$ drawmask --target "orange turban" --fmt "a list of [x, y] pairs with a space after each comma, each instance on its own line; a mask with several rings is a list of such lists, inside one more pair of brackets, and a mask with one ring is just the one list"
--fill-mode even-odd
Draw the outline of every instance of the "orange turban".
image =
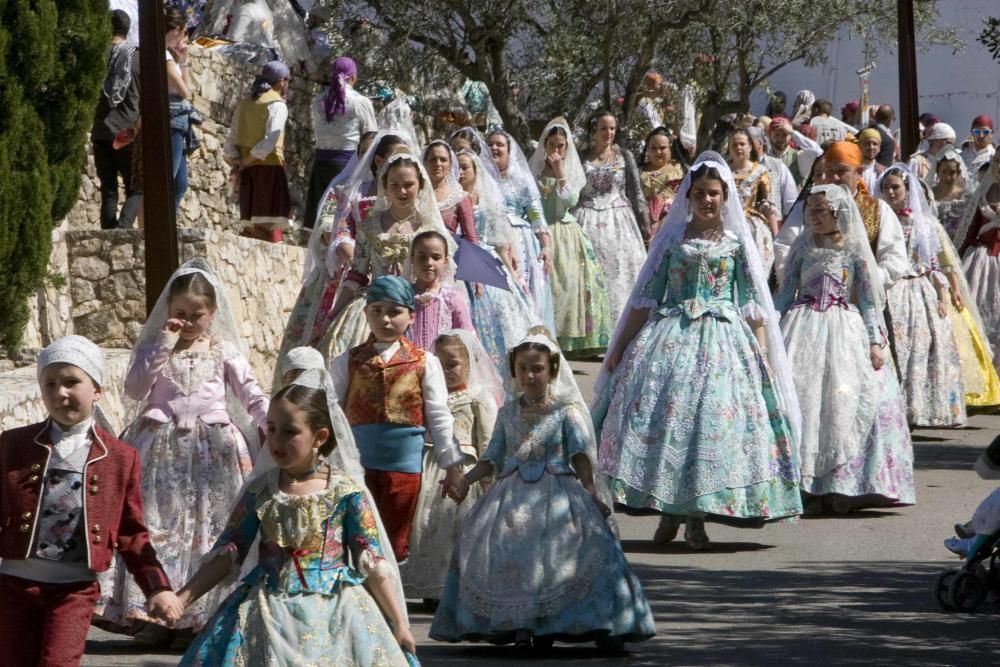
[[840, 142], [833, 142], [826, 150], [823, 157], [826, 162], [846, 164], [857, 168], [861, 168], [863, 162], [861, 150], [857, 143], [842, 141]]

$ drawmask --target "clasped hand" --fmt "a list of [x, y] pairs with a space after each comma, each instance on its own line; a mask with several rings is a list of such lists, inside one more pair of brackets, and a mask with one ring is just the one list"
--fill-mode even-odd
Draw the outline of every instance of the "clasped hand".
[[167, 625], [173, 627], [180, 619], [184, 612], [184, 605], [173, 591], [169, 590], [163, 590], [151, 596], [147, 601], [148, 613], [150, 617], [164, 621]]
[[463, 502], [469, 491], [469, 485], [465, 478], [460, 466], [455, 466], [446, 470], [446, 478], [441, 482], [442, 488], [442, 497], [448, 497], [457, 503]]

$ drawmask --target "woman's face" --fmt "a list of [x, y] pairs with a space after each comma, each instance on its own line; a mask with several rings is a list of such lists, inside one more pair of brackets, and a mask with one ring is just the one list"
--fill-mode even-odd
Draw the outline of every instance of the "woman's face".
[[952, 160], [946, 160], [938, 163], [937, 170], [938, 181], [943, 185], [949, 187], [954, 186], [958, 179], [961, 172], [958, 163]]
[[895, 211], [905, 207], [907, 199], [907, 192], [905, 184], [902, 178], [896, 174], [889, 174], [883, 178], [881, 190], [886, 200]]
[[392, 205], [402, 208], [409, 208], [414, 206], [420, 189], [418, 170], [413, 166], [406, 163], [390, 167], [387, 177], [386, 189]]
[[730, 159], [741, 163], [750, 159], [751, 153], [751, 147], [746, 135], [742, 133], [738, 133], [733, 135], [730, 139], [729, 147]]
[[717, 222], [721, 217], [721, 211], [725, 198], [725, 193], [723, 182], [715, 178], [704, 176], [692, 183], [688, 194], [690, 210], [694, 221], [702, 223], [708, 223]]
[[662, 168], [671, 160], [670, 143], [669, 138], [661, 134], [657, 134], [651, 138], [646, 148], [646, 163], [656, 169]]
[[450, 151], [441, 144], [435, 144], [428, 152], [424, 162], [425, 167], [432, 182], [437, 185], [447, 176], [451, 169], [451, 158]]
[[806, 206], [805, 215], [807, 224], [811, 226], [816, 235], [828, 235], [838, 231], [836, 218], [825, 195], [823, 194], [815, 194], [809, 196]]
[[467, 155], [461, 155], [458, 157], [459, 171], [459, 182], [465, 192], [472, 191], [476, 183], [476, 167], [472, 158]]
[[509, 147], [507, 143], [507, 138], [501, 134], [493, 134], [488, 138], [487, 143], [490, 149], [494, 162], [502, 172], [508, 168], [509, 160]]
[[592, 136], [596, 147], [603, 148], [609, 146], [614, 140], [617, 128], [617, 122], [615, 118], [608, 115], [604, 115], [599, 118]]
[[545, 151], [547, 156], [554, 156], [565, 157], [567, 149], [567, 139], [557, 132], [548, 136], [545, 141]]
[[458, 152], [465, 150], [472, 150], [472, 146], [470, 141], [464, 137], [460, 136], [456, 136], [449, 141], [453, 151]]

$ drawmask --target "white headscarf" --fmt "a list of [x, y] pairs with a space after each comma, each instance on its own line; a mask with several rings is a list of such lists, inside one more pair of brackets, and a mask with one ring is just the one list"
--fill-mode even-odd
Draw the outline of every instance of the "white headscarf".
[[36, 362], [37, 379], [41, 378], [42, 371], [51, 364], [60, 363], [68, 364], [78, 367], [88, 375], [98, 387], [103, 386], [104, 380], [105, 365], [103, 351], [94, 343], [81, 335], [68, 335], [55, 341], [42, 350]]
[[971, 177], [968, 169], [963, 158], [953, 145], [948, 145], [936, 156], [935, 167], [935, 174], [934, 181], [937, 181], [936, 172], [942, 162], [947, 161], [956, 162], [959, 166], [959, 179], [965, 190], [967, 192], [976, 185], [975, 179]]
[[931, 213], [921, 186], [917, 179], [905, 164], [897, 163], [887, 169], [879, 178], [877, 182], [878, 198], [887, 201], [882, 189], [884, 180], [887, 176], [894, 175], [901, 177], [907, 190], [907, 207], [911, 210], [910, 218], [911, 234], [918, 260], [922, 266], [928, 268], [936, 264], [937, 257], [941, 247], [931, 219]]
[[450, 191], [449, 196], [445, 201], [438, 202], [440, 210], [461, 201], [465, 194], [460, 185], [459, 178], [460, 171], [456, 155], [449, 143], [441, 139], [437, 139], [430, 142], [425, 146], [421, 156], [421, 160], [425, 167], [428, 156], [431, 149], [439, 146], [445, 148], [448, 152], [451, 165], [450, 172], [446, 177]]
[[420, 145], [416, 130], [412, 120], [413, 114], [404, 94], [396, 89], [394, 99], [380, 111], [377, 118], [379, 126], [398, 134], [408, 142], [411, 146], [416, 147]]
[[470, 390], [483, 391], [499, 408], [503, 404], [505, 397], [504, 386], [496, 367], [485, 350], [477, 335], [471, 331], [463, 329], [449, 329], [440, 333], [432, 346], [431, 352], [436, 355], [439, 341], [444, 337], [458, 338], [467, 351], [469, 359], [469, 371], [468, 386]]
[[[721, 214], [725, 230], [736, 237], [743, 248], [757, 295], [758, 304], [750, 304], [752, 312], [743, 313], [763, 320], [767, 339], [767, 358], [777, 386], [780, 406], [792, 429], [792, 441], [797, 445], [801, 428], [801, 414], [791, 368], [786, 353], [778, 315], [774, 308], [768, 282], [754, 237], [744, 213], [730, 167], [720, 155], [713, 151], [706, 151], [700, 155], [684, 178], [665, 221], [652, 241], [646, 260], [607, 349], [616, 350], [631, 309], [657, 308], [658, 303], [642, 296], [643, 287], [651, 281], [665, 260], [668, 251], [683, 243], [687, 226], [692, 217], [688, 196], [693, 174], [703, 166], [714, 168], [720, 175], [728, 191]], [[610, 376], [603, 365], [597, 381], [596, 395], [600, 393]]]
[[508, 180], [513, 182], [519, 186], [526, 188], [532, 201], [540, 201], [541, 197], [531, 169], [521, 148], [515, 139], [509, 133], [502, 129], [494, 129], [486, 136], [487, 140], [494, 135], [500, 135], [505, 137], [508, 145], [508, 164], [506, 172], [506, 179], [501, 174], [501, 180]]
[[567, 181], [566, 186], [569, 191], [579, 193], [586, 184], [586, 175], [573, 139], [573, 135], [569, 127], [561, 117], [548, 122], [540, 136], [537, 147], [529, 160], [529, 166], [535, 179], [539, 178], [545, 166], [546, 152], [545, 143], [551, 132], [556, 128], [561, 128], [567, 143], [564, 165], [565, 174]]
[[475, 128], [466, 126], [455, 131], [449, 136], [449, 145], [457, 138], [462, 138], [471, 141], [473, 145], [471, 151], [483, 159], [484, 165], [494, 180], [499, 181], [500, 176], [498, 168], [491, 158], [491, 151], [482, 134]]
[[326, 368], [326, 363], [322, 354], [315, 348], [308, 346], [301, 346], [289, 350], [279, 361], [279, 377], [282, 377], [290, 371], [295, 370], [305, 371], [310, 370], [321, 370]]
[[474, 207], [484, 219], [484, 229], [480, 239], [481, 243], [498, 248], [508, 247], [516, 242], [515, 234], [507, 219], [507, 215], [502, 194], [498, 184], [490, 172], [487, 165], [493, 165], [492, 160], [482, 158], [474, 152], [469, 150], [461, 150], [457, 155], [469, 157], [475, 165], [476, 175], [475, 191], [478, 200]]

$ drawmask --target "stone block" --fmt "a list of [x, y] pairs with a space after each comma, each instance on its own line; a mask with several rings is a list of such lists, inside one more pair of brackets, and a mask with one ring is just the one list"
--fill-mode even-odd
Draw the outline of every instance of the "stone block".
[[76, 278], [94, 281], [104, 279], [110, 275], [111, 268], [109, 264], [105, 261], [96, 257], [75, 257], [71, 263], [71, 274], [72, 278]]

